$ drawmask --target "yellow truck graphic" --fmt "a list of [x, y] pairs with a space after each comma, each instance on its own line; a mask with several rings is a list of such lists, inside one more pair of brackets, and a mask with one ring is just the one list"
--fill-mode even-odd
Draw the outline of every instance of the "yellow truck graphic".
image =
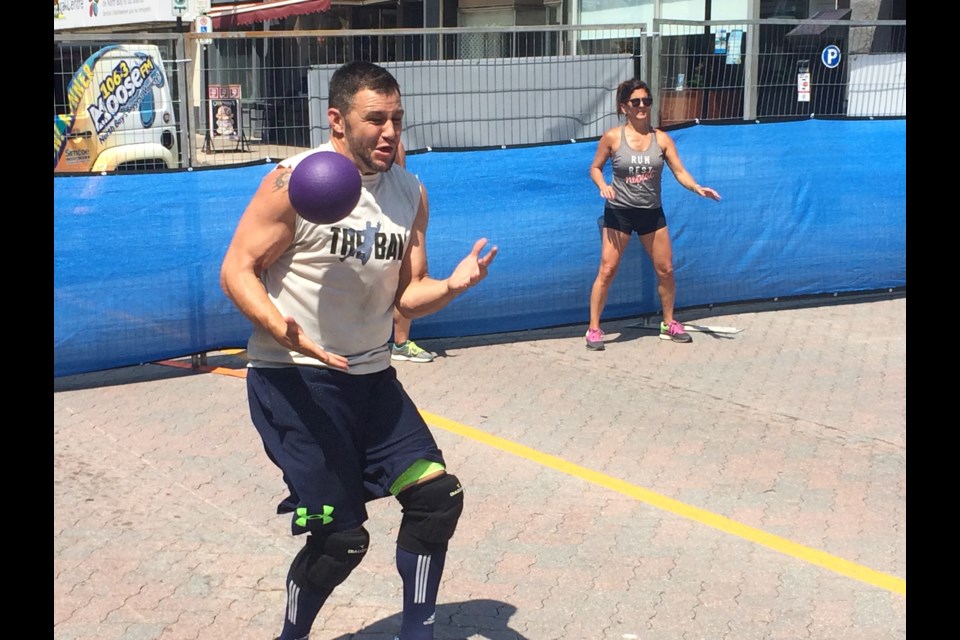
[[173, 101], [159, 49], [153, 45], [107, 45], [89, 56], [74, 73], [65, 91], [67, 113], [54, 116], [54, 172], [91, 172], [175, 168], [179, 166], [179, 154]]

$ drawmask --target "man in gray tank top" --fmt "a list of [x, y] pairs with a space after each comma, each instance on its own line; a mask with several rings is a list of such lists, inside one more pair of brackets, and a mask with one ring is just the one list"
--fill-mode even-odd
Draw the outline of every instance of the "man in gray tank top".
[[[408, 319], [438, 311], [484, 278], [498, 250], [481, 238], [446, 280], [429, 277], [425, 244], [428, 216], [427, 193], [416, 177], [395, 163], [403, 117], [399, 84], [387, 70], [367, 62], [351, 62], [338, 69], [331, 78], [328, 114], [331, 141], [284, 161], [264, 178], [240, 220], [221, 267], [221, 283], [226, 294], [252, 323], [247, 381], [250, 414], [270, 460], [279, 467], [289, 494], [277, 507], [278, 513], [291, 513], [291, 531], [306, 542], [289, 567], [285, 588], [287, 604], [279, 640], [306, 640], [323, 603], [360, 563], [370, 542], [365, 502], [393, 495], [404, 511], [396, 543], [396, 563], [403, 585], [403, 614], [398, 637], [403, 640], [431, 640], [434, 636], [434, 612], [448, 544], [463, 509], [463, 490], [457, 477], [447, 472], [444, 458], [421, 415], [395, 376], [389, 345], [395, 307]], [[316, 151], [333, 151], [351, 159], [361, 175], [361, 200], [347, 217], [328, 224], [311, 222], [300, 216], [289, 202], [288, 183], [294, 166]]]

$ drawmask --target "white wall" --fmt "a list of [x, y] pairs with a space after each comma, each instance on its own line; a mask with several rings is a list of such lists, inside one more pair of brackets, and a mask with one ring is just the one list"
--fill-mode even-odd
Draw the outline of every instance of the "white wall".
[[[580, 56], [553, 56], [545, 58], [507, 58], [384, 63], [404, 89], [404, 146], [411, 151], [432, 148], [485, 148], [509, 144], [546, 144], [578, 139], [598, 138], [607, 129], [619, 123], [612, 106], [612, 91], [623, 78], [632, 77], [636, 62], [630, 54]], [[329, 79], [338, 65], [318, 65], [310, 68], [308, 75], [311, 146], [315, 146], [329, 139], [329, 122], [324, 111], [328, 100]]]
[[646, 23], [651, 29], [654, 17], [655, 0], [597, 0], [588, 4], [581, 0], [580, 5], [580, 24], [584, 25], [597, 24], [631, 24]]
[[893, 53], [889, 54], [853, 54], [848, 57], [848, 96], [847, 115], [852, 116], [906, 116], [906, 53]]
[[[711, 20], [745, 20], [753, 18], [750, 14], [750, 0], [716, 0], [712, 3], [711, 12]], [[754, 3], [758, 6], [760, 4]]]
[[[651, 30], [655, 18], [679, 20], [704, 20], [706, 0], [597, 0], [590, 2], [580, 1], [580, 24], [586, 25], [595, 24], [627, 24], [646, 23]], [[750, 14], [750, 0], [713, 0], [711, 7], [711, 20], [744, 20], [752, 18]]]

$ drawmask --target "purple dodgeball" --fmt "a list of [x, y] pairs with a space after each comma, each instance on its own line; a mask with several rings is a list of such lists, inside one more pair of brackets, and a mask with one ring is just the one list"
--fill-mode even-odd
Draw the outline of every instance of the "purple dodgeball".
[[321, 151], [309, 155], [300, 161], [291, 174], [288, 186], [290, 203], [304, 219], [317, 224], [331, 224], [348, 216], [358, 203], [361, 192], [361, 178], [358, 170], [351, 160], [339, 153], [328, 151]]

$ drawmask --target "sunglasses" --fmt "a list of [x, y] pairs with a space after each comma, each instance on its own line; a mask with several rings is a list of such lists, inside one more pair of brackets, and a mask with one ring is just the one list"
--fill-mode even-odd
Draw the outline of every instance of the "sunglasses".
[[628, 104], [634, 108], [639, 108], [641, 105], [649, 107], [653, 104], [653, 99], [650, 97], [645, 97], [641, 98], [634, 98], [626, 101], [626, 104]]

